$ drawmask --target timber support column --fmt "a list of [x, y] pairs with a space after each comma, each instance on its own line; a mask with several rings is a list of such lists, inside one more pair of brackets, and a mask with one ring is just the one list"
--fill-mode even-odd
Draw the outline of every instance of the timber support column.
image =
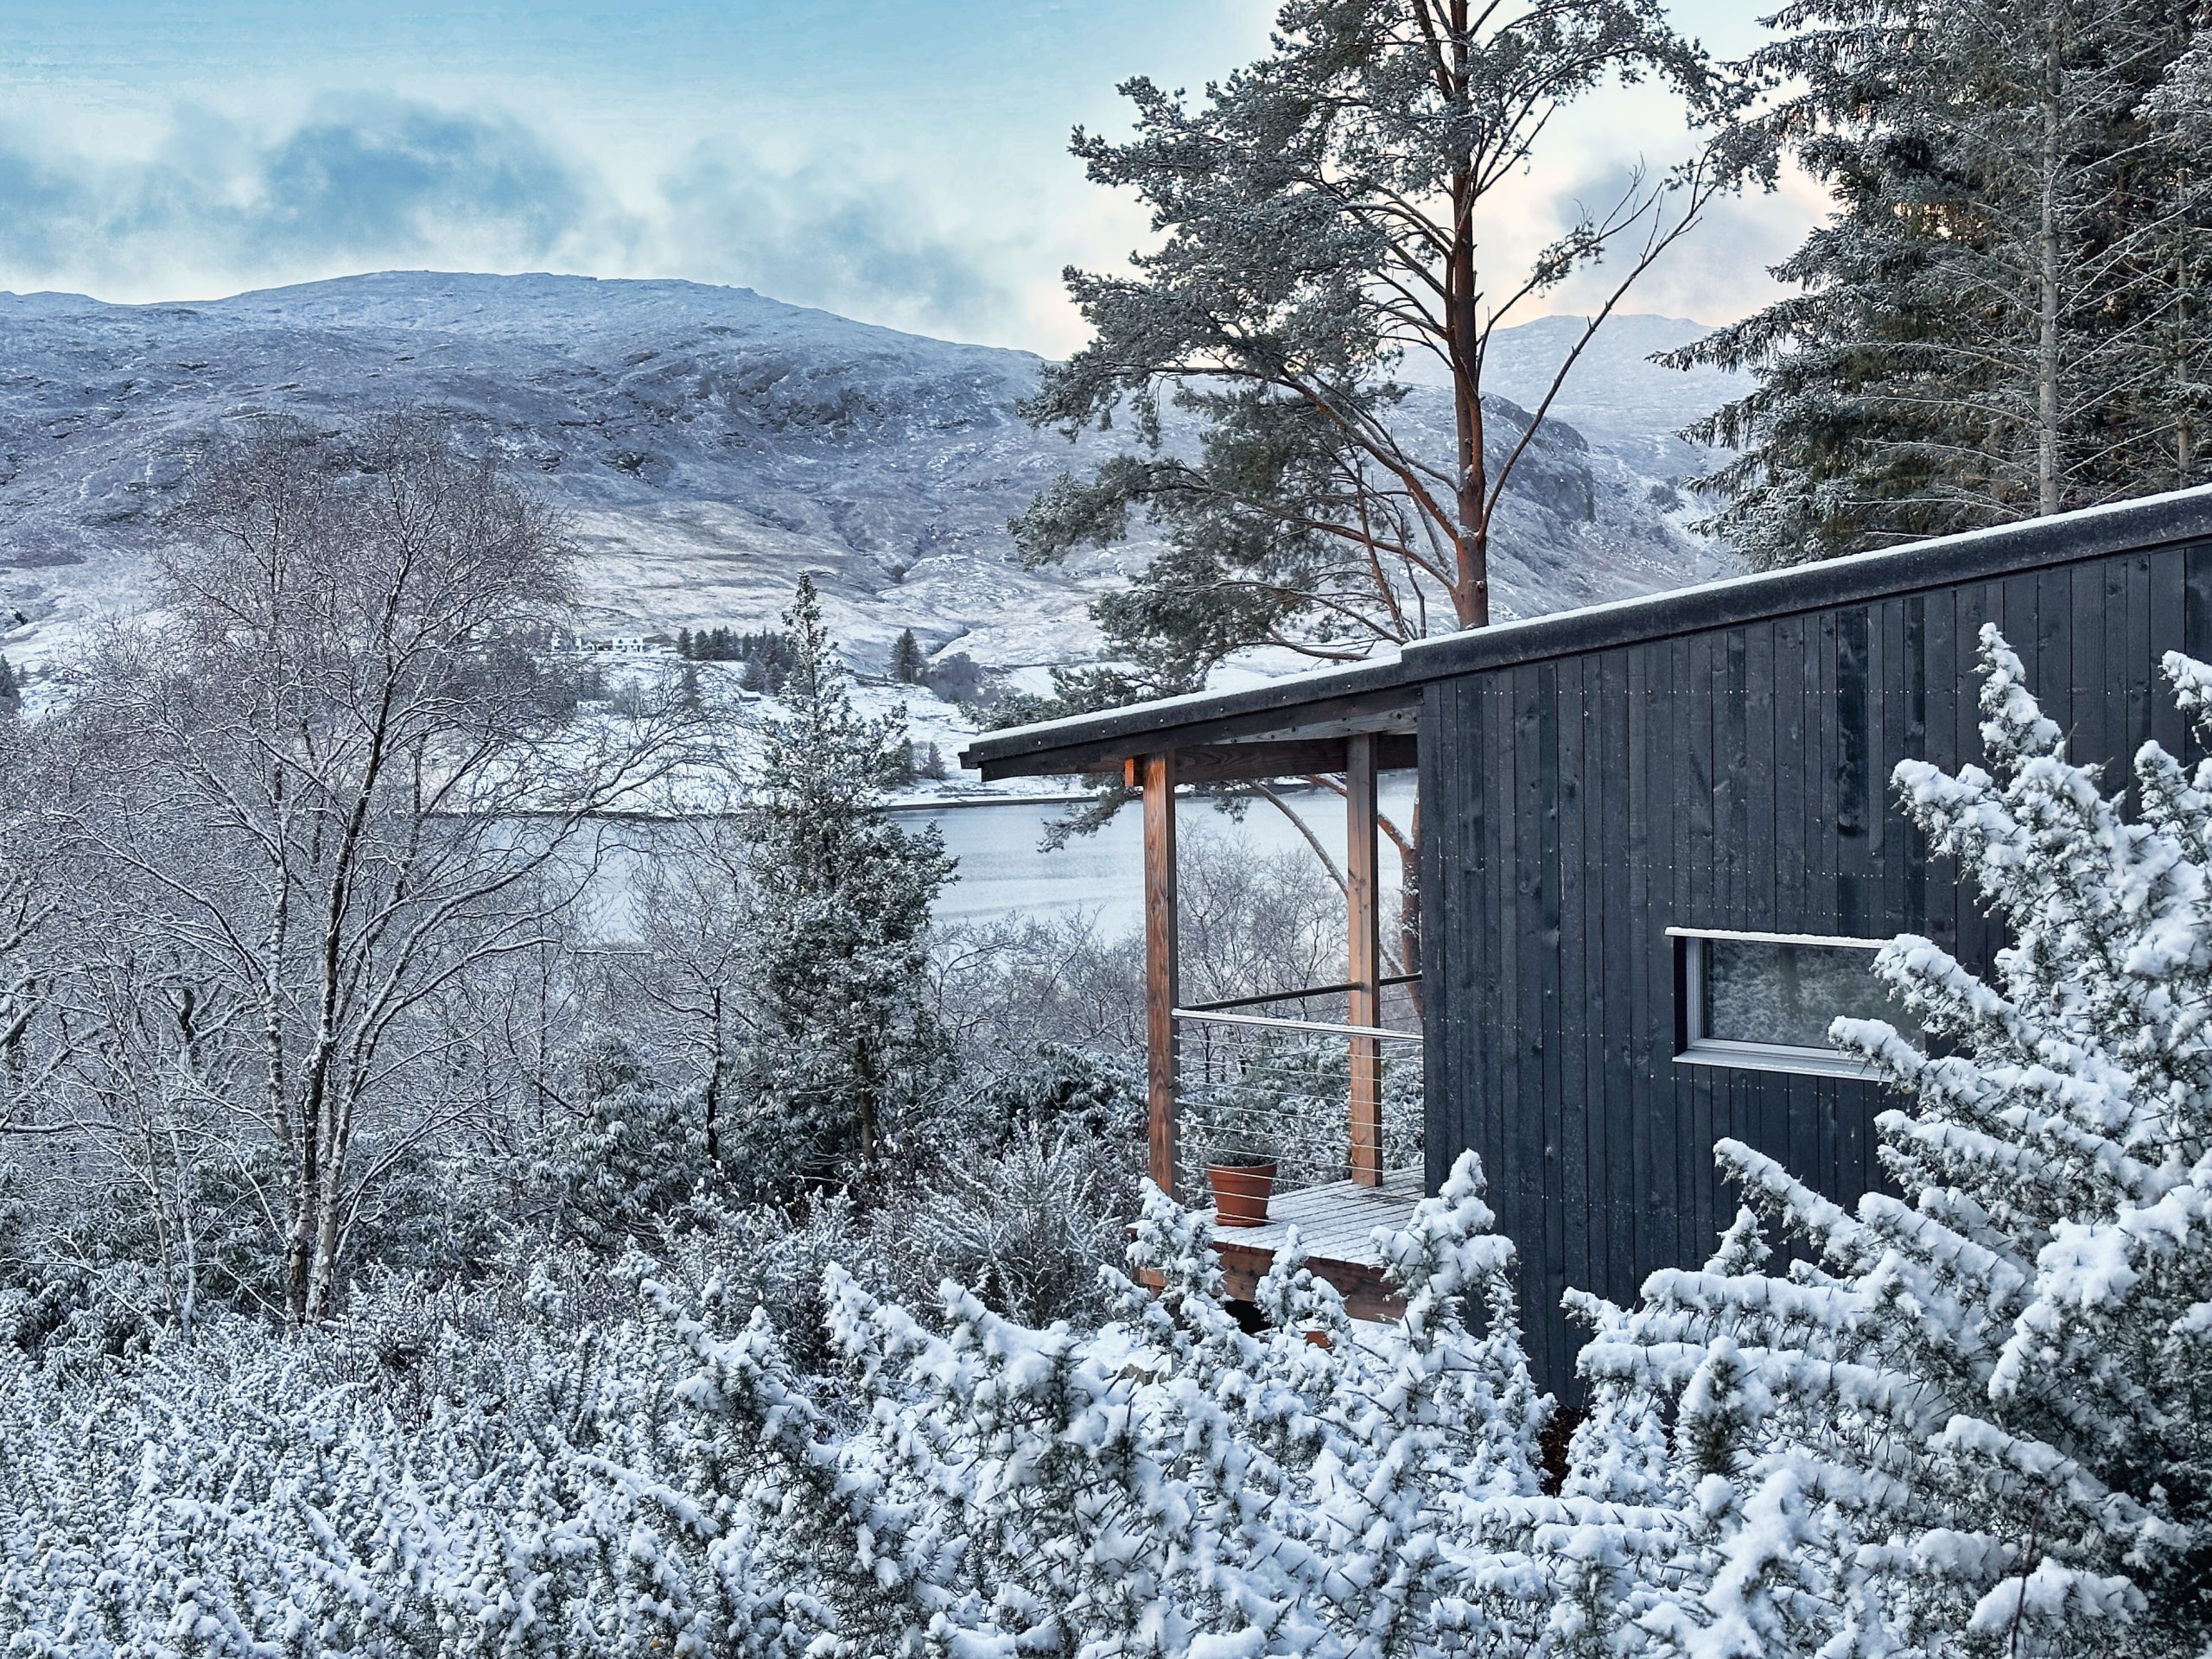
[[1170, 1198], [1176, 1194], [1177, 1134], [1177, 1062], [1174, 1010], [1179, 999], [1177, 926], [1177, 851], [1175, 804], [1176, 758], [1171, 750], [1128, 762], [1131, 781], [1142, 789], [1147, 1078], [1148, 1174]]
[[[1344, 872], [1349, 927], [1348, 1024], [1366, 1027], [1379, 1026], [1382, 972], [1379, 925], [1377, 795], [1375, 740], [1370, 734], [1355, 734], [1347, 740], [1345, 760], [1347, 832]], [[1351, 1038], [1350, 1043], [1349, 1160], [1351, 1180], [1364, 1186], [1380, 1186], [1382, 1176], [1380, 1043], [1375, 1038]]]

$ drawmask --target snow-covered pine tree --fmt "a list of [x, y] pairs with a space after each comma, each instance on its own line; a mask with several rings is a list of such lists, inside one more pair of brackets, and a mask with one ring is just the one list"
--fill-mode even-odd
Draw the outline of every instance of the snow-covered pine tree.
[[896, 682], [906, 684], [920, 684], [927, 667], [927, 660], [912, 629], [903, 629], [894, 643], [889, 663], [890, 676]]
[[1777, 18], [1787, 35], [1754, 56], [1751, 67], [1787, 88], [1768, 124], [1836, 198], [1835, 211], [1775, 273], [1802, 290], [1679, 352], [1672, 360], [1753, 370], [1758, 385], [1691, 433], [1740, 451], [1707, 481], [1729, 499], [1713, 523], [1759, 565], [1794, 563], [2202, 481], [2208, 386], [2196, 297], [2212, 260], [2211, 181], [2196, 84], [2181, 71], [2196, 34], [2212, 23], [2201, 0], [1801, 0]]
[[756, 1128], [744, 1153], [754, 1173], [785, 1176], [854, 1157], [874, 1158], [888, 1119], [925, 1091], [944, 1051], [926, 996], [926, 933], [934, 898], [954, 869], [935, 830], [905, 831], [883, 811], [884, 793], [910, 755], [901, 713], [864, 718], [852, 707], [849, 673], [834, 652], [811, 580], [804, 576], [785, 620], [789, 675], [779, 694], [784, 714], [770, 722], [747, 809], [748, 869], [758, 908], [760, 938], [749, 975], [757, 1001], [747, 1078]]
[[0, 655], [0, 718], [10, 717], [21, 711], [21, 688], [16, 673], [4, 655]]
[[[1983, 734], [1991, 769], [1900, 766], [1896, 782], [1935, 850], [1954, 856], [2013, 939], [1982, 976], [1924, 938], [1900, 938], [1879, 953], [1879, 969], [1928, 1034], [1910, 1040], [1885, 1021], [1839, 1020], [1835, 1039], [1864, 1054], [1907, 1103], [1877, 1120], [1882, 1158], [1899, 1194], [1870, 1193], [1847, 1211], [1745, 1144], [1724, 1141], [1719, 1154], [1761, 1214], [1805, 1241], [1808, 1259], [1773, 1273], [1756, 1215], [1745, 1211], [1704, 1268], [1655, 1274], [1632, 1313], [1586, 1302], [1599, 1332], [1582, 1357], [1598, 1411], [1577, 1441], [1567, 1499], [1531, 1514], [1522, 1544], [1548, 1571], [1522, 1586], [1538, 1601], [1611, 1568], [1615, 1595], [1580, 1599], [1574, 1650], [1726, 1654], [2201, 1656], [2212, 1630], [2212, 760], [2188, 766], [2151, 743], [2134, 760], [2142, 815], [2133, 821], [2032, 698], [2018, 660], [1993, 628], [1983, 631]], [[2164, 666], [2200, 741], [2212, 746], [2212, 669], [2173, 654]], [[1672, 1404], [1672, 1447], [1658, 1458], [1652, 1412]]]
[[681, 1212], [698, 1182], [709, 1173], [703, 1117], [651, 1075], [640, 1056], [625, 1041], [609, 1036], [591, 1043], [582, 1059], [581, 1111], [548, 1160], [545, 1177], [562, 1231], [602, 1250], [620, 1251], [637, 1241], [649, 1239]]

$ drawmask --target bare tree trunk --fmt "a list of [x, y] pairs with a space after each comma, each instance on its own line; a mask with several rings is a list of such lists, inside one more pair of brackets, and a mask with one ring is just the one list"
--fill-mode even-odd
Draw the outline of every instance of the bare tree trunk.
[[2061, 511], [2060, 444], [2061, 402], [2059, 173], [2062, 130], [2061, 43], [2061, 7], [2055, 4], [2047, 24], [2041, 107], [2039, 232], [2037, 245], [2038, 289], [2037, 398], [2037, 512], [2044, 517]]
[[721, 1160], [719, 1122], [719, 1107], [725, 1066], [725, 1041], [724, 988], [717, 983], [710, 990], [711, 1043], [709, 1070], [703, 1096], [704, 1144], [709, 1165], [719, 1166]]

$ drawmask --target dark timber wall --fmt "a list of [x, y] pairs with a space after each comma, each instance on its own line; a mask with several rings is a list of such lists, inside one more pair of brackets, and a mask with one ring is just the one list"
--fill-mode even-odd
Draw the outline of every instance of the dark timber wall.
[[1716, 1138], [1740, 1137], [1847, 1204], [1877, 1179], [1871, 1123], [1884, 1101], [1869, 1083], [1675, 1064], [1677, 998], [1670, 925], [1877, 937], [1923, 931], [1980, 966], [1993, 944], [1971, 897], [1900, 814], [1888, 778], [1898, 760], [1923, 757], [1948, 768], [1981, 759], [1974, 668], [1978, 629], [1994, 621], [2024, 659], [2044, 709], [2069, 731], [2075, 757], [2125, 764], [2146, 737], [2180, 748], [2183, 730], [2155, 664], [2170, 648], [2212, 658], [2212, 543], [2115, 554], [1466, 671], [1425, 686], [1420, 737], [1431, 1191], [1461, 1147], [1481, 1153], [1500, 1220], [1519, 1243], [1529, 1343], [1546, 1386], [1567, 1390], [1580, 1335], [1559, 1311], [1569, 1285], [1630, 1301], [1649, 1270], [1703, 1260], [1735, 1209], [1710, 1156]]

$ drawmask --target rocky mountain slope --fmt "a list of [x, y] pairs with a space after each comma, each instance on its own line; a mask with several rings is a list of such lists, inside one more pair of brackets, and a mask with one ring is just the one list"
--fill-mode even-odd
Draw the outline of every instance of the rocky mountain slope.
[[[1141, 542], [1052, 572], [1024, 572], [1013, 561], [1005, 521], [1058, 472], [1098, 449], [1031, 429], [1014, 411], [1040, 366], [1032, 355], [906, 335], [736, 290], [680, 283], [391, 272], [189, 304], [118, 307], [69, 295], [0, 296], [0, 648], [19, 661], [50, 657], [100, 614], [142, 610], [162, 516], [203, 434], [282, 411], [322, 420], [403, 404], [436, 406], [530, 469], [567, 509], [587, 555], [593, 626], [612, 634], [685, 626], [758, 626], [779, 612], [802, 569], [818, 573], [841, 635], [863, 660], [909, 626], [931, 647], [1002, 668], [1064, 661], [1095, 648], [1084, 601], [1143, 562]], [[1695, 332], [1687, 322], [1622, 319], [1624, 347], [1580, 377], [1561, 412], [1578, 423], [1541, 433], [1498, 543], [1497, 580], [1505, 610], [1519, 615], [1694, 581], [1726, 568], [1726, 554], [1695, 537], [1664, 485], [1695, 467], [1695, 454], [1665, 435], [1721, 395], [1713, 387], [1643, 365], [1643, 353]], [[1535, 400], [1555, 320], [1501, 336], [1497, 381], [1506, 397]], [[1415, 391], [1415, 414], [1447, 434], [1440, 392]]]

